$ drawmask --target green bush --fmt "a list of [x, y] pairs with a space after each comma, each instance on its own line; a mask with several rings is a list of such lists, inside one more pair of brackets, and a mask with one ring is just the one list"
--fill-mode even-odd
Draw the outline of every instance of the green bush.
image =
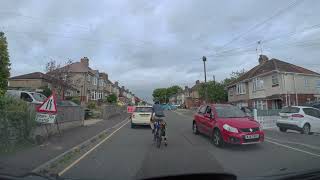
[[88, 102], [90, 103], [86, 106], [90, 109], [96, 109], [96, 103], [94, 102]]
[[116, 103], [117, 101], [117, 96], [114, 94], [112, 94], [107, 97], [107, 102], [112, 103]]
[[4, 96], [0, 98], [0, 146], [8, 147], [18, 143], [18, 144], [26, 141], [30, 140], [30, 136], [32, 131], [36, 124], [35, 119], [35, 110], [33, 106], [28, 106], [27, 102], [15, 98]]
[[41, 93], [47, 97], [49, 97], [52, 93], [51, 89], [50, 89], [47, 87], [41, 87], [40, 89], [44, 90], [41, 92]]

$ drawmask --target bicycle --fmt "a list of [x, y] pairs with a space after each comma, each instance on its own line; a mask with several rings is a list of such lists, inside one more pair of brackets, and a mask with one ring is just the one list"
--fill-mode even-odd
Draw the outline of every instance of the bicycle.
[[[162, 137], [165, 137], [166, 125], [162, 120], [159, 120], [154, 123], [155, 132], [154, 133], [154, 141], [156, 142], [156, 146], [159, 148], [160, 148], [162, 140]], [[164, 145], [167, 146], [166, 138], [165, 139], [165, 141]]]

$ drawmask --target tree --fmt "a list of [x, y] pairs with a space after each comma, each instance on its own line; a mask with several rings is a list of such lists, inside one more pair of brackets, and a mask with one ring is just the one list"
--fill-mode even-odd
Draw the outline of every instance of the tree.
[[201, 84], [199, 90], [199, 94], [201, 98], [205, 98], [205, 90], [207, 87], [207, 94], [208, 100], [209, 102], [222, 103], [227, 101], [227, 93], [225, 89], [225, 87], [222, 83], [210, 81], [206, 83], [208, 84]]
[[0, 32], [0, 97], [4, 95], [7, 89], [8, 81], [9, 76], [10, 78], [10, 63], [8, 50], [8, 46], [6, 38], [3, 32]]
[[[64, 65], [57, 63], [55, 60], [51, 59], [50, 61], [46, 63], [45, 70], [47, 74], [48, 75], [55, 79], [65, 82], [65, 84], [69, 84], [69, 85], [73, 84], [72, 82], [70, 68], [70, 64], [72, 64], [72, 62], [70, 59], [65, 62]], [[65, 96], [64, 94], [66, 91], [63, 86], [59, 86], [58, 84], [56, 91], [61, 95], [64, 97]], [[77, 87], [78, 85], [80, 89], [80, 83], [76, 83]], [[57, 83], [59, 83], [58, 81]]]
[[237, 79], [248, 71], [244, 70], [246, 69], [243, 69], [239, 71], [234, 71], [231, 73], [229, 78], [225, 78], [222, 82], [222, 84], [226, 86], [232, 82]]
[[114, 94], [110, 94], [112, 95], [107, 96], [107, 102], [112, 103], [116, 103], [117, 101], [117, 96]]
[[174, 86], [172, 86], [168, 88], [160, 88], [156, 89], [153, 91], [153, 95], [154, 101], [157, 100], [161, 102], [162, 103], [168, 103], [169, 101], [169, 97], [173, 95], [178, 93], [178, 92], [182, 91], [182, 88], [176, 85]]
[[52, 93], [52, 92], [49, 88], [45, 86], [46, 87], [43, 87], [39, 88], [43, 90], [41, 93], [47, 97], [49, 97]]

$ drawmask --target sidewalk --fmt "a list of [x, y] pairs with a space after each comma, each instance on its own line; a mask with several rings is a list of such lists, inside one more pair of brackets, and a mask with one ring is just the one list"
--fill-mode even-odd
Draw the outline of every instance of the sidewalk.
[[19, 152], [10, 155], [0, 156], [0, 173], [4, 174], [17, 175], [22, 175], [30, 172], [34, 169], [53, 158], [96, 135], [100, 132], [115, 125], [124, 120], [129, 116], [125, 112], [119, 116], [114, 117], [108, 120], [94, 120], [91, 122], [88, 121], [86, 126], [74, 128], [67, 131], [62, 132], [61, 136], [57, 135], [50, 137], [49, 140], [42, 145], [37, 145]]

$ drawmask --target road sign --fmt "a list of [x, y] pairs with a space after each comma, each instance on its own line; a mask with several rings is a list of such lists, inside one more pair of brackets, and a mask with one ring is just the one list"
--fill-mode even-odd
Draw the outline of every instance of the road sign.
[[54, 92], [53, 92], [51, 96], [50, 96], [38, 107], [37, 111], [40, 112], [55, 113], [57, 113], [56, 100], [56, 98]]
[[37, 113], [36, 117], [36, 121], [40, 123], [55, 123], [56, 114], [55, 116], [55, 114], [51, 114]]
[[133, 113], [135, 109], [135, 106], [128, 106], [127, 109], [127, 113]]

